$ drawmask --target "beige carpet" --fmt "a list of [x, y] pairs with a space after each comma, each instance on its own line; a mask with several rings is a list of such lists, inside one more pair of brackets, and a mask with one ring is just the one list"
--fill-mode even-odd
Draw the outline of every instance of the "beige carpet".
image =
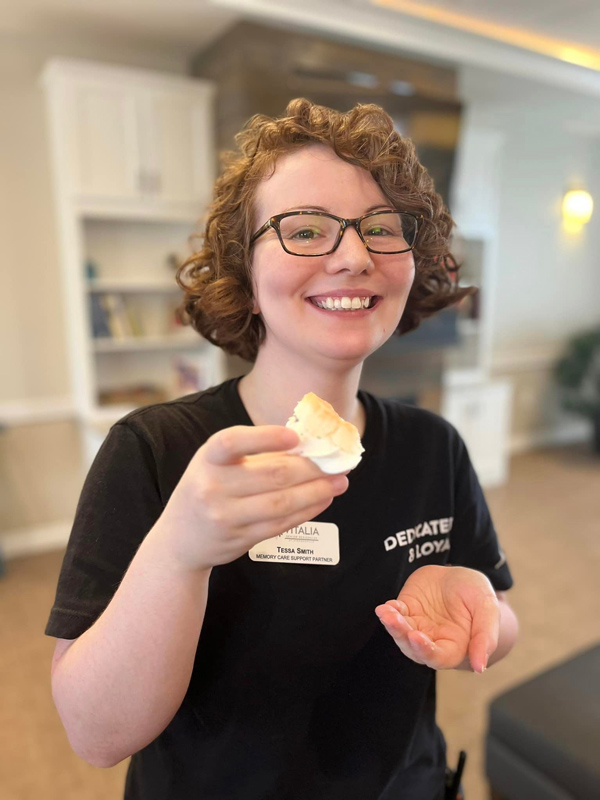
[[[598, 571], [600, 552], [600, 461], [579, 447], [528, 454], [514, 458], [508, 485], [486, 493], [517, 584], [510, 594], [521, 623], [520, 641], [511, 656], [482, 675], [455, 672], [441, 673], [439, 683], [439, 722], [448, 739], [451, 762], [462, 747], [470, 753], [464, 782], [468, 800], [485, 800], [488, 796], [483, 774], [483, 746], [487, 703], [492, 696], [600, 640], [600, 585]], [[120, 800], [127, 762], [107, 770], [92, 768], [72, 753], [52, 704], [49, 685], [49, 667], [54, 642], [41, 634], [54, 593], [62, 552], [9, 561], [7, 574], [0, 583], [0, 800]]]

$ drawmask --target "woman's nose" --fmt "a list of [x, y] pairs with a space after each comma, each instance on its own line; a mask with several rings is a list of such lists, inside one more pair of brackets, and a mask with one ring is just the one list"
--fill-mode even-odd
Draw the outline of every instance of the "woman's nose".
[[345, 270], [358, 274], [373, 271], [374, 265], [370, 254], [358, 233], [353, 227], [348, 227], [344, 229], [341, 241], [337, 248], [327, 259], [326, 270], [334, 272]]

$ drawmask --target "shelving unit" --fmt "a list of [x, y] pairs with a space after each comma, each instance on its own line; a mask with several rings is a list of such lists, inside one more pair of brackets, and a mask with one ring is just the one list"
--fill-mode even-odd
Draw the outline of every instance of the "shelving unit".
[[134, 408], [202, 389], [223, 380], [225, 367], [222, 353], [191, 330], [175, 323], [175, 310], [182, 298], [173, 267], [189, 255], [194, 247], [193, 237], [210, 198], [214, 177], [213, 116], [213, 87], [209, 82], [62, 58], [48, 63], [42, 78], [47, 98], [57, 216], [59, 229], [72, 388], [82, 435], [85, 459], [90, 464], [110, 425]]
[[502, 485], [508, 474], [508, 443], [510, 428], [512, 386], [506, 381], [492, 380], [491, 373], [497, 260], [499, 183], [504, 140], [497, 131], [480, 128], [473, 124], [467, 112], [458, 151], [451, 206], [457, 226], [454, 233], [452, 251], [458, 263], [462, 264], [461, 283], [478, 286], [479, 292], [474, 301], [469, 298], [459, 308], [459, 344], [447, 351], [441, 414], [456, 427], [466, 442], [473, 463], [483, 487]]

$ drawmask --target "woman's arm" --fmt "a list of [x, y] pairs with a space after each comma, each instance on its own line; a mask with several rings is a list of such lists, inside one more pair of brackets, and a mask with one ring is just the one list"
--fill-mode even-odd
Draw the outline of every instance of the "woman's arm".
[[188, 686], [206, 606], [210, 570], [185, 570], [174, 560], [164, 542], [170, 533], [159, 524], [145, 538], [111, 602], [96, 623], [71, 644], [53, 665], [52, 690], [54, 701], [73, 749], [81, 758], [98, 767], [111, 767], [148, 744], [167, 726], [180, 706]]

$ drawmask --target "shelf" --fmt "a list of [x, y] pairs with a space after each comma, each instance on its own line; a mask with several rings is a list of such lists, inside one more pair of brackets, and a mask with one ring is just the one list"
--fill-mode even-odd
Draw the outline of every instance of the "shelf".
[[90, 347], [93, 352], [100, 353], [132, 352], [158, 350], [202, 348], [206, 342], [197, 334], [192, 335], [156, 336], [133, 337], [121, 340], [101, 337], [90, 340]]
[[173, 278], [171, 281], [149, 281], [125, 279], [97, 279], [87, 283], [87, 291], [91, 293], [155, 293], [153, 292], [179, 293], [182, 291]]
[[72, 202], [74, 213], [82, 219], [124, 221], [137, 220], [143, 222], [158, 223], [169, 222], [180, 223], [194, 226], [198, 225], [208, 201], [208, 197], [203, 201], [199, 200], [191, 205], [186, 204], [180, 205], [161, 203], [148, 198], [138, 201], [120, 200], [116, 198], [110, 200], [98, 198], [75, 197]]

